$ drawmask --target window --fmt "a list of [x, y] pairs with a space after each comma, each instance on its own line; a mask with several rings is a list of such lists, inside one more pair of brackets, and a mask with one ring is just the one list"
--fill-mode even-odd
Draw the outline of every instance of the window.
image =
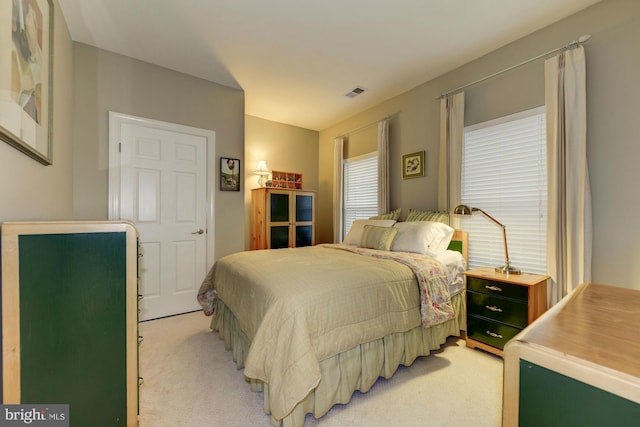
[[[546, 274], [547, 206], [546, 130], [544, 106], [535, 109], [467, 127], [464, 132], [464, 147], [462, 169], [462, 203], [469, 206], [480, 208], [506, 226], [509, 256], [512, 265], [523, 271]], [[470, 233], [469, 254], [469, 268], [484, 266], [500, 266], [504, 264], [504, 248], [501, 228], [479, 213], [470, 218], [461, 219], [462, 228]]]
[[344, 209], [343, 216], [343, 238], [351, 228], [351, 224], [357, 219], [367, 219], [378, 214], [378, 190], [377, 186], [378, 170], [378, 157], [377, 152], [344, 160], [343, 193]]

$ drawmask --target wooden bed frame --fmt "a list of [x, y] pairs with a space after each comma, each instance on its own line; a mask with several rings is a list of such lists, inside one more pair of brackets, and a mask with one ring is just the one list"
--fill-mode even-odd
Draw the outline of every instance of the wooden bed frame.
[[466, 262], [468, 263], [468, 232], [460, 230], [455, 230], [450, 244], [448, 249], [460, 252], [463, 256]]

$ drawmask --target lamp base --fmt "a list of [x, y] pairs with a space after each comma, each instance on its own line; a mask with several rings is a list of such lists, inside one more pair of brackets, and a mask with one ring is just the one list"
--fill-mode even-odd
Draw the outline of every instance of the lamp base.
[[517, 275], [522, 273], [520, 269], [514, 267], [508, 264], [499, 267], [495, 267], [495, 272], [501, 273], [504, 274], [512, 274]]

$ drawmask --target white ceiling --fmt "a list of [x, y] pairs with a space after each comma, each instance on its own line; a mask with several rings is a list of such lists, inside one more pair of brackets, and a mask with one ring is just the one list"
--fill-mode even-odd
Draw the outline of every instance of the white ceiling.
[[[58, 0], [73, 40], [245, 91], [245, 112], [250, 115], [315, 130], [322, 130], [350, 116], [415, 87], [502, 46], [600, 1], [595, 0], [244, 0]], [[358, 85], [368, 90], [354, 99], [344, 96]]]

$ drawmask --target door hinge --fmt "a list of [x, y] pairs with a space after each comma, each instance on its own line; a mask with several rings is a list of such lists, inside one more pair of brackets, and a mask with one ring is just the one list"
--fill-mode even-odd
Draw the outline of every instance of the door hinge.
[[122, 149], [121, 151], [122, 147], [122, 143], [119, 143], [119, 151], [121, 154]]

